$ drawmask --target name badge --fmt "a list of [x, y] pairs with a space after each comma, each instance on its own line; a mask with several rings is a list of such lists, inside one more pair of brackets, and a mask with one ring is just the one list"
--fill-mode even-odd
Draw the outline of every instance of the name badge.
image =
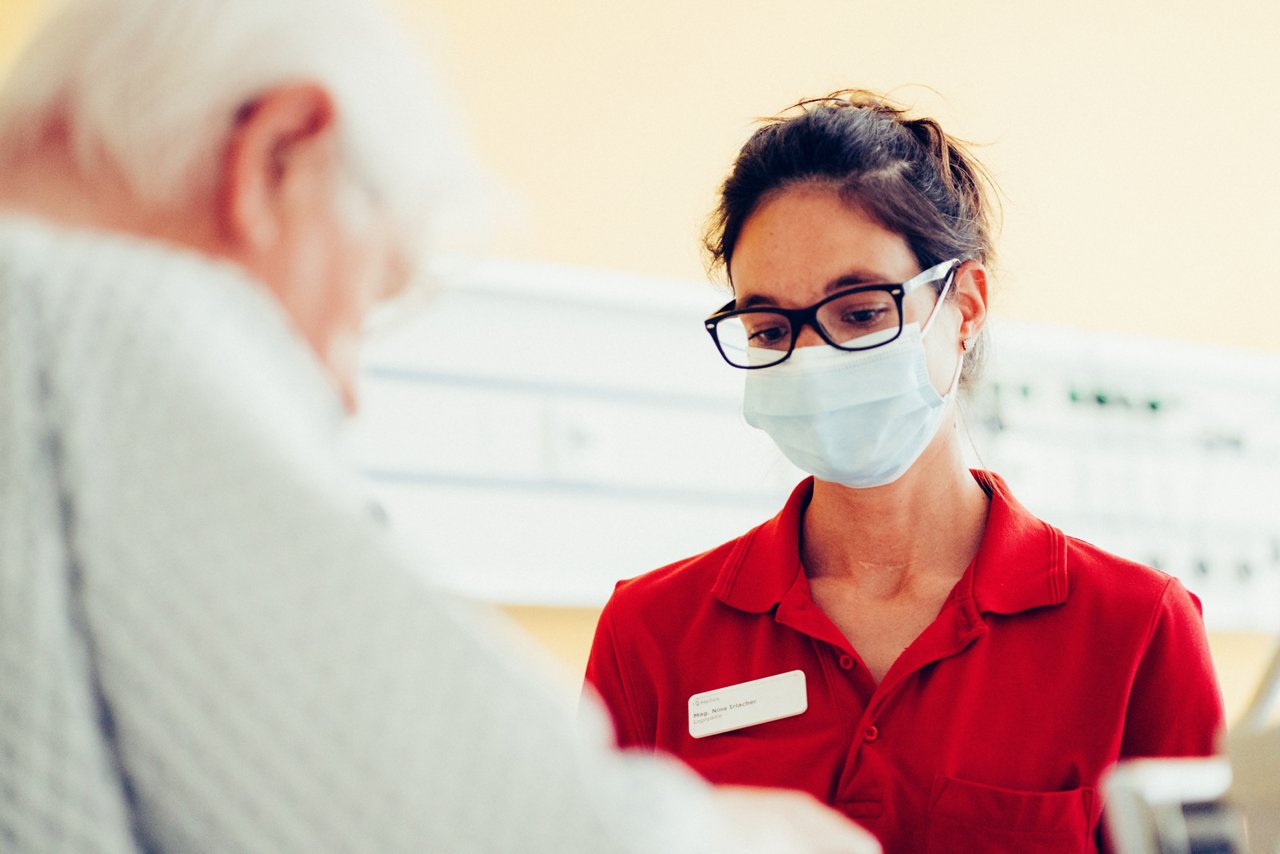
[[689, 733], [692, 738], [701, 738], [801, 714], [807, 710], [807, 692], [804, 670], [795, 670], [693, 695], [688, 700]]

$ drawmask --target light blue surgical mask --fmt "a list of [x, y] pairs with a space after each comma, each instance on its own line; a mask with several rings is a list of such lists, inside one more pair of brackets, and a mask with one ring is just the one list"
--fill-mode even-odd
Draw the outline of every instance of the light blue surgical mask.
[[[906, 323], [897, 339], [871, 350], [850, 352], [823, 345], [797, 348], [783, 364], [747, 372], [743, 414], [748, 424], [766, 431], [792, 464], [822, 480], [857, 488], [880, 486], [896, 481], [912, 466], [935, 436], [957, 388], [963, 360], [960, 356], [947, 393], [940, 395], [930, 380], [923, 338], [936, 315], [936, 306], [922, 330], [918, 323]], [[945, 291], [936, 305], [941, 306]]]

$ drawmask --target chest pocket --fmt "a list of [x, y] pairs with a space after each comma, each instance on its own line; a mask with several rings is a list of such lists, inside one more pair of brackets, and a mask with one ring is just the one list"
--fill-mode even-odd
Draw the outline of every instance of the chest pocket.
[[1088, 788], [1050, 792], [1026, 792], [977, 784], [938, 775], [931, 790], [925, 851], [929, 854], [1007, 854], [1012, 851], [1021, 854], [1096, 852], [1093, 834], [1096, 802], [1095, 790]]

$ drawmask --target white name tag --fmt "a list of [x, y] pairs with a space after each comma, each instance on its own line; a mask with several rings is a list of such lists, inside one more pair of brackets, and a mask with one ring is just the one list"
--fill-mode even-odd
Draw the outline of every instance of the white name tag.
[[688, 701], [689, 733], [693, 738], [701, 738], [801, 714], [807, 710], [807, 694], [805, 674], [801, 669], [692, 695]]

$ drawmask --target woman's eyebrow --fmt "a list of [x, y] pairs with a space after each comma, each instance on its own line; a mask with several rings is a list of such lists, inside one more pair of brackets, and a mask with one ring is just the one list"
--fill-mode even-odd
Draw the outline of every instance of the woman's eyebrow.
[[[828, 282], [824, 289], [824, 293], [829, 294], [844, 289], [867, 284], [877, 284], [898, 283], [890, 276], [880, 273], [862, 270], [855, 270], [846, 273]], [[778, 301], [772, 297], [765, 294], [753, 294], [735, 301], [735, 308], [744, 309], [762, 306], [770, 306], [775, 307], [779, 305]]]
[[772, 298], [762, 294], [753, 294], [743, 299], [734, 301], [736, 309], [744, 309], [763, 305], [776, 307], [779, 304]]
[[846, 288], [867, 284], [878, 284], [897, 283], [893, 277], [884, 274], [871, 271], [855, 270], [844, 274], [828, 283], [825, 288], [825, 292], [829, 293]]

